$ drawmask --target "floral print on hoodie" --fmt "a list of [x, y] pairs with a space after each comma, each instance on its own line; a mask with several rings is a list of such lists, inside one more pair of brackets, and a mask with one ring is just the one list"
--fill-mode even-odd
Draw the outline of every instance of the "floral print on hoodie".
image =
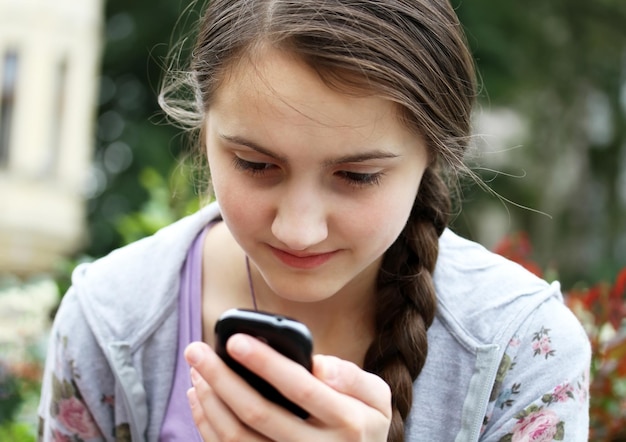
[[[483, 430], [498, 417], [512, 412], [512, 419], [508, 419], [508, 428], [502, 428], [498, 442], [545, 442], [567, 440], [574, 440], [577, 435], [569, 432], [566, 416], [577, 415], [571, 410], [588, 407], [589, 374], [588, 367], [570, 374], [565, 369], [563, 382], [554, 386], [544, 394], [530, 403], [523, 395], [526, 389], [536, 391], [536, 384], [542, 381], [524, 375], [529, 372], [534, 374], [543, 371], [547, 373], [558, 369], [567, 357], [559, 352], [559, 344], [565, 344], [567, 338], [540, 321], [549, 319], [541, 316], [530, 319], [519, 333], [512, 337], [501, 361], [493, 388]], [[515, 411], [517, 404], [529, 404], [521, 410]], [[528, 370], [529, 365], [533, 365], [539, 370]], [[562, 345], [571, 351], [571, 346]]]
[[[55, 442], [77, 442], [100, 441], [105, 440], [92, 414], [84, 400], [75, 380], [80, 379], [80, 374], [75, 372], [74, 361], [66, 352], [68, 340], [68, 336], [56, 337], [58, 342], [57, 351], [62, 352], [64, 357], [58, 358], [53, 370], [45, 374], [50, 377], [47, 381], [51, 383], [51, 396], [49, 415], [50, 423], [40, 418], [39, 423], [39, 440], [43, 440], [43, 432], [46, 424], [51, 425], [51, 439]], [[121, 424], [116, 427], [112, 436], [116, 442], [130, 442], [130, 434], [128, 430], [128, 424]], [[114, 396], [103, 394], [100, 403], [113, 411], [114, 406]], [[60, 360], [66, 362], [59, 365]]]

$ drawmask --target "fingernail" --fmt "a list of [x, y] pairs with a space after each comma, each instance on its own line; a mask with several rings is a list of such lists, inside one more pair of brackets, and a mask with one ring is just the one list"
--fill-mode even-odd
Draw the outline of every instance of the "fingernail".
[[201, 349], [199, 348], [199, 344], [192, 343], [187, 346], [185, 353], [185, 357], [190, 365], [194, 366], [198, 364], [201, 360], [203, 356]]
[[243, 356], [248, 353], [249, 353], [250, 349], [250, 344], [249, 337], [239, 334], [230, 338], [227, 345], [230, 353], [234, 355]]
[[197, 405], [195, 390], [192, 386], [192, 388], [188, 389], [186, 393], [187, 393], [188, 402], [189, 402], [191, 408], [193, 408]]

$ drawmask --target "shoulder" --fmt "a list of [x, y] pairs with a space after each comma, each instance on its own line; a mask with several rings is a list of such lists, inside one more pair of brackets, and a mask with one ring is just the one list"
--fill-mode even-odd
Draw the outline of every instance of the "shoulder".
[[180, 220], [153, 235], [116, 250], [106, 256], [91, 263], [78, 266], [72, 277], [72, 284], [81, 310], [94, 333], [102, 340], [127, 340], [130, 336], [134, 340], [142, 339], [154, 323], [161, 321], [175, 309], [181, 269], [193, 240], [209, 221], [219, 216], [219, 209], [215, 203], [198, 212]]
[[489, 251], [479, 244], [460, 237], [451, 231], [446, 229], [440, 240], [440, 251], [434, 278], [438, 301], [438, 314], [441, 321], [468, 346], [473, 347], [494, 343], [500, 345], [507, 342], [524, 320], [549, 299], [555, 300], [546, 306], [557, 314], [567, 315], [568, 309], [562, 303], [562, 298], [559, 283], [550, 284], [515, 263]]
[[555, 299], [549, 299], [538, 307], [524, 322], [512, 337], [503, 355], [493, 387], [487, 412], [485, 416], [483, 440], [514, 440], [528, 435], [530, 422], [541, 421], [546, 434], [561, 434], [561, 440], [587, 440], [589, 395], [589, 374], [591, 359], [591, 349], [589, 339], [575, 316]]
[[[568, 411], [560, 411], [564, 420], [567, 412], [584, 423], [585, 378], [590, 358], [589, 342], [580, 323], [564, 303], [558, 283], [549, 284], [518, 265], [485, 249], [480, 245], [462, 238], [448, 230], [441, 236], [439, 257], [434, 277], [438, 303], [437, 316], [428, 332], [429, 350], [427, 362], [414, 387], [415, 402], [411, 414], [409, 430], [420, 434], [426, 429], [452, 440], [458, 433], [470, 437], [468, 429], [480, 429], [488, 417], [491, 427], [508, 420], [515, 423], [515, 415], [552, 394], [558, 394], [563, 374], [568, 369], [568, 383], [577, 385], [578, 401], [570, 401]], [[511, 394], [516, 395], [515, 407], [506, 407], [506, 416], [493, 412], [509, 400]], [[446, 418], [447, 424], [443, 429], [431, 420], [433, 411]], [[511, 377], [511, 367], [515, 367], [515, 373], [522, 373], [525, 378]], [[502, 385], [506, 374], [510, 385]], [[517, 393], [521, 381], [525, 387]]]

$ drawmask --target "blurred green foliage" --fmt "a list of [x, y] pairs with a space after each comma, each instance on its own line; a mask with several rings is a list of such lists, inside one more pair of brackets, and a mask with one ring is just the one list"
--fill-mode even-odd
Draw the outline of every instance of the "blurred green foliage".
[[7, 364], [0, 360], [0, 426], [12, 421], [17, 413], [23, 401], [20, 391], [19, 385], [20, 381], [18, 377], [10, 370]]
[[0, 441], [23, 442], [34, 442], [36, 438], [36, 430], [32, 422], [27, 421], [20, 416], [26, 408], [31, 409], [36, 405], [40, 388], [41, 368], [41, 361], [23, 361], [16, 363], [9, 363], [0, 358]]
[[191, 162], [184, 162], [182, 158], [192, 150], [187, 137], [174, 127], [167, 124], [157, 102], [158, 90], [170, 49], [192, 27], [184, 20], [195, 21], [194, 6], [188, 1], [161, 0], [153, 1], [140, 0], [129, 3], [121, 0], [108, 0], [106, 4], [105, 41], [103, 52], [93, 177], [94, 189], [88, 203], [88, 244], [83, 252], [90, 256], [101, 256], [129, 241], [153, 232], [155, 225], [148, 225], [151, 221], [136, 216], [134, 227], [127, 214], [147, 210], [154, 216], [165, 216], [159, 204], [178, 208], [197, 198], [193, 174], [182, 175], [180, 170], [186, 170]]
[[0, 440], [4, 441], [19, 442], [34, 442], [36, 439], [32, 432], [32, 428], [28, 425], [23, 423], [16, 423], [12, 422], [5, 425], [0, 425]]

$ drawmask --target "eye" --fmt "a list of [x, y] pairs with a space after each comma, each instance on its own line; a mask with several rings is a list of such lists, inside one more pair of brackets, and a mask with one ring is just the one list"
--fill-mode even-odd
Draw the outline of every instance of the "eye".
[[350, 185], [356, 187], [363, 187], [380, 184], [381, 179], [384, 173], [383, 172], [367, 173], [361, 173], [346, 171], [341, 171], [336, 173], [340, 177]]
[[276, 166], [270, 163], [260, 162], [256, 162], [245, 160], [235, 155], [233, 159], [233, 164], [236, 169], [246, 172], [253, 176], [261, 176], [274, 169]]

